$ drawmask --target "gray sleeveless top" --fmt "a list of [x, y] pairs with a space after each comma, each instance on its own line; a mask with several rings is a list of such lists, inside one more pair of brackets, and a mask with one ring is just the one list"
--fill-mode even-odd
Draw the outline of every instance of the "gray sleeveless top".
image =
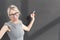
[[20, 21], [19, 23], [15, 24], [9, 21], [10, 22], [6, 22], [5, 25], [7, 25], [10, 29], [12, 31], [8, 32], [7, 32], [10, 39], [11, 40], [23, 40], [24, 38], [24, 30], [22, 29], [23, 25], [24, 24]]

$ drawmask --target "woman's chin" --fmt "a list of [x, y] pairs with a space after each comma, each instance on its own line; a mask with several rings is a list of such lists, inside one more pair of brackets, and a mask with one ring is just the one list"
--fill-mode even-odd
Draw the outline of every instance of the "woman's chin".
[[14, 17], [13, 21], [17, 21], [19, 19], [15, 19]]

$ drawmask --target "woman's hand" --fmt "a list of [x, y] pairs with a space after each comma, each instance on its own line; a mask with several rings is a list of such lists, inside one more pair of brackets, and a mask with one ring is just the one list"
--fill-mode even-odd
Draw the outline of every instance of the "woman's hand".
[[33, 19], [31, 20], [35, 20], [35, 12], [34, 10], [32, 14], [30, 14], [30, 17]]

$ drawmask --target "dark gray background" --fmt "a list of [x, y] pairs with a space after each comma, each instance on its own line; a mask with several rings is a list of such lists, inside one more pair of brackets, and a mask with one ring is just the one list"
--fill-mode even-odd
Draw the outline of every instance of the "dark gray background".
[[[59, 33], [60, 19], [60, 0], [0, 0], [0, 28], [3, 26], [4, 22], [8, 21], [8, 18], [6, 10], [7, 10], [8, 6], [11, 6], [9, 5], [13, 4], [17, 6], [18, 6], [18, 7], [22, 14], [22, 17], [21, 15], [22, 19], [21, 17], [22, 20], [25, 25], [28, 25], [29, 21], [30, 20], [26, 19], [29, 14], [31, 14], [35, 9], [36, 13], [36, 19], [34, 24], [30, 32], [26, 32], [24, 38], [26, 40], [59, 40]], [[8, 33], [6, 33], [1, 40], [9, 40], [9, 38], [7, 34]]]

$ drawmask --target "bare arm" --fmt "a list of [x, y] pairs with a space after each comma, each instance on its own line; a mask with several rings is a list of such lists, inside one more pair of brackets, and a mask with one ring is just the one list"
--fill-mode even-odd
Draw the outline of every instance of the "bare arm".
[[35, 11], [32, 11], [34, 12], [30, 15], [32, 19], [28, 26], [23, 25], [25, 26], [22, 28], [26, 31], [30, 31], [31, 28], [35, 20], [35, 16], [34, 18], [35, 14], [34, 15]]
[[34, 22], [34, 20], [32, 20], [28, 26], [23, 25], [25, 26], [22, 28], [26, 31], [30, 31], [31, 28]]
[[2, 38], [4, 34], [8, 31], [10, 31], [8, 27], [8, 26], [5, 25], [1, 28], [0, 33], [0, 40]]

